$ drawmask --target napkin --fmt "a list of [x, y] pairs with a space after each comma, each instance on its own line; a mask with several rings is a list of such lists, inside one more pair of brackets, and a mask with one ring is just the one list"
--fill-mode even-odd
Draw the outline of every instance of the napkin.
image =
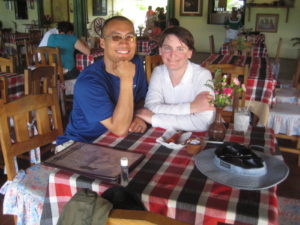
[[178, 150], [184, 147], [187, 139], [191, 137], [192, 132], [186, 132], [182, 133], [178, 140], [177, 139], [177, 143], [172, 143], [174, 142], [168, 143], [165, 141], [179, 131], [173, 130], [166, 130], [162, 136], [156, 139], [156, 142], [159, 143], [164, 146], [171, 149]]

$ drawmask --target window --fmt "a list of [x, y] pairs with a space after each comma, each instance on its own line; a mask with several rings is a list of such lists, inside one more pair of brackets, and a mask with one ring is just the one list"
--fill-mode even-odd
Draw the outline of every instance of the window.
[[27, 1], [25, 0], [19, 0], [15, 1], [15, 11], [16, 19], [28, 19], [28, 18]]
[[236, 8], [239, 12], [239, 16], [241, 16], [242, 21], [244, 24], [244, 20], [245, 10], [246, 0], [209, 0], [208, 7], [208, 24], [218, 24], [222, 25], [225, 23], [226, 19], [230, 14], [232, 10], [232, 8]]

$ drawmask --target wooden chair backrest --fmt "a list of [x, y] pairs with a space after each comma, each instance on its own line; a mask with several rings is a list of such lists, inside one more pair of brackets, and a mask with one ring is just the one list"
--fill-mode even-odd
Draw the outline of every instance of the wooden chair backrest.
[[41, 30], [33, 29], [31, 30], [29, 30], [29, 39], [31, 42], [33, 44], [38, 46], [42, 38], [42, 32]]
[[126, 225], [177, 225], [186, 225], [188, 224], [183, 222], [164, 216], [159, 214], [146, 211], [132, 210], [115, 209], [113, 210], [112, 210], [108, 219], [106, 225], [121, 225], [119, 224]]
[[214, 37], [215, 36], [211, 35], [209, 37], [210, 53], [213, 54], [215, 54], [215, 50]]
[[16, 72], [15, 67], [15, 61], [14, 57], [7, 58], [1, 57], [0, 58], [0, 72], [8, 72], [12, 73]]
[[34, 94], [43, 94], [48, 93], [49, 88], [55, 88], [57, 84], [56, 67], [55, 63], [51, 66], [46, 65], [40, 66], [38, 66], [32, 69], [26, 69], [24, 72], [24, 83], [25, 95]]
[[282, 38], [279, 38], [279, 39], [276, 52], [275, 58], [275, 62], [279, 62], [280, 53], [282, 44]]
[[160, 55], [155, 55], [149, 56], [151, 55], [146, 55], [145, 58], [145, 66], [147, 82], [149, 83], [150, 81], [151, 76], [152, 72], [153, 69], [157, 66], [163, 64], [163, 62]]
[[[6, 58], [0, 57], [0, 72], [8, 72], [12, 73], [16, 72], [15, 69], [15, 62], [14, 57]], [[8, 102], [8, 85], [6, 77], [0, 76], [0, 99], [5, 102]]]
[[8, 86], [7, 79], [3, 78], [5, 77], [0, 77], [0, 91], [1, 89], [0, 96], [0, 100], [1, 100], [6, 103], [7, 101], [8, 103]]
[[[293, 84], [294, 84], [293, 86], [299, 90], [300, 93], [300, 56], [297, 61], [297, 65], [295, 73], [293, 77]], [[299, 97], [300, 99], [300, 96]]]
[[[52, 65], [53, 63], [56, 64], [57, 68], [58, 69], [56, 69], [59, 76], [59, 79], [62, 84], [64, 84], [64, 77], [62, 63], [60, 53], [60, 51], [58, 47], [38, 47], [35, 52], [34, 55], [34, 61], [36, 66], [45, 65]], [[39, 62], [38, 53], [40, 54], [40, 60]]]
[[[243, 76], [243, 81], [246, 87], [248, 76], [248, 71], [249, 69], [247, 65], [243, 66], [238, 66], [230, 64], [210, 64], [212, 65], [207, 65], [206, 68], [212, 73], [214, 73], [217, 69], [221, 69], [223, 74], [227, 74], [231, 76], [231, 78], [239, 78], [239, 76]], [[234, 93], [234, 98], [238, 100], [237, 101], [233, 101], [233, 106], [232, 104], [233, 109], [233, 113], [238, 107], [244, 107], [245, 105], [245, 101], [246, 93], [243, 91], [238, 93]], [[231, 122], [232, 124], [234, 115], [232, 112], [228, 112], [224, 111], [224, 114], [222, 114], [223, 117], [226, 122]]]
[[24, 43], [25, 51], [26, 65], [27, 67], [35, 65], [34, 58], [35, 51], [36, 51], [38, 47], [39, 46], [32, 42], [33, 41], [27, 40], [25, 38]]
[[[57, 137], [63, 133], [62, 123], [58, 99], [57, 91], [54, 87], [50, 94], [32, 95], [28, 95], [11, 102], [5, 104], [0, 100], [0, 139], [4, 161], [6, 166], [7, 176], [8, 180], [12, 180], [16, 175], [16, 171], [14, 161], [14, 157], [30, 151], [32, 149], [52, 143]], [[30, 117], [27, 115], [34, 115], [38, 134], [32, 134], [31, 129], [28, 128], [28, 121]], [[13, 125], [9, 122], [11, 117], [13, 120]], [[47, 114], [50, 109], [51, 111], [51, 115]]]

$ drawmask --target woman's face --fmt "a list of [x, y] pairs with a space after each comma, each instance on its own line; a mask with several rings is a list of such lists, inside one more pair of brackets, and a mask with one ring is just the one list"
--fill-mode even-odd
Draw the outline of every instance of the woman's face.
[[179, 40], [179, 38], [174, 35], [168, 35], [165, 39], [163, 43], [162, 47], [159, 48], [159, 51], [162, 58], [163, 62], [167, 67], [170, 70], [179, 70], [184, 68], [187, 66], [188, 58], [189, 60], [192, 56], [192, 50], [189, 49], [187, 45]]

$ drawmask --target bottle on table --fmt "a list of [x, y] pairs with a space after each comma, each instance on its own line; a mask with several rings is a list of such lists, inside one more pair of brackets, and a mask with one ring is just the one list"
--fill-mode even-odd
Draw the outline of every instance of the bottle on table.
[[121, 175], [121, 185], [125, 187], [126, 186], [128, 185], [129, 180], [128, 176], [129, 178], [128, 165], [128, 159], [127, 157], [123, 157], [120, 159]]

